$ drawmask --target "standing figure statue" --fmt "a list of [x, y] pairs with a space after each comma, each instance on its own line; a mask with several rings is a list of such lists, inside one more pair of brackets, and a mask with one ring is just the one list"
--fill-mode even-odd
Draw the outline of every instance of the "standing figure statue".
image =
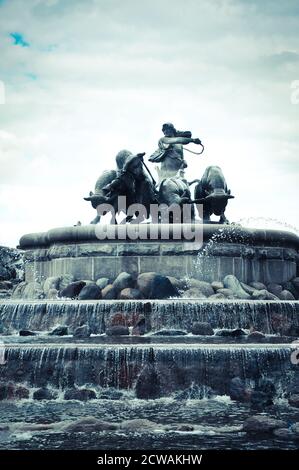
[[159, 141], [158, 145], [159, 147], [149, 159], [150, 162], [161, 163], [161, 167], [158, 171], [160, 181], [166, 178], [175, 176], [179, 170], [187, 167], [187, 163], [184, 159], [183, 150], [184, 150], [183, 146], [192, 143], [197, 144], [202, 146], [202, 151], [198, 155], [202, 153], [204, 148], [199, 138], [192, 138], [192, 135], [190, 131], [180, 132], [182, 131], [177, 131], [172, 123], [165, 123], [162, 127], [162, 131], [164, 135]]

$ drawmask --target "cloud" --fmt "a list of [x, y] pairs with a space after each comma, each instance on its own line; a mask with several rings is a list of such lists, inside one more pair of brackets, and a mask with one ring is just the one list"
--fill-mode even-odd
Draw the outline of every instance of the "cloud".
[[269, 62], [276, 65], [280, 66], [284, 64], [294, 63], [298, 63], [299, 61], [299, 53], [292, 51], [282, 51], [282, 52], [275, 54], [274, 54], [268, 58]]

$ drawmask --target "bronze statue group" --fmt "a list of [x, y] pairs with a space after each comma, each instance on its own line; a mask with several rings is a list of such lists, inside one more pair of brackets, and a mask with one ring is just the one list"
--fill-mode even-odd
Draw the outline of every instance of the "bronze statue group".
[[[201, 152], [196, 152], [185, 149], [192, 153], [199, 155], [203, 152], [204, 148], [199, 138], [193, 138], [190, 131], [177, 131], [172, 123], [165, 123], [162, 127], [163, 136], [158, 143], [158, 149], [149, 157], [149, 162], [157, 164], [156, 169], [160, 181], [156, 182], [144, 160], [145, 152], [134, 155], [129, 150], [121, 150], [116, 156], [116, 169], [104, 171], [97, 180], [94, 192], [90, 192], [89, 196], [83, 199], [91, 202], [93, 208], [97, 210], [97, 215], [91, 223], [96, 224], [100, 222], [102, 215], [109, 211], [115, 214], [122, 212], [126, 214], [125, 222], [134, 222], [136, 216], [139, 222], [151, 217], [151, 210], [154, 205], [169, 208], [169, 222], [186, 222], [183, 209], [188, 208], [189, 222], [195, 221], [195, 211], [194, 204], [202, 204], [202, 218], [204, 223], [208, 223], [212, 214], [219, 216], [219, 223], [228, 223], [225, 213], [228, 200], [233, 197], [228, 189], [221, 169], [217, 166], [211, 166], [207, 167], [201, 179], [197, 179], [190, 182], [185, 179], [185, 171], [187, 164], [184, 158], [184, 146], [193, 143], [201, 147]], [[173, 219], [174, 207], [179, 208], [180, 220]], [[140, 211], [128, 211], [128, 207], [135, 208], [142, 206], [144, 210], [140, 217]], [[194, 191], [194, 198], [192, 199], [190, 188], [191, 184], [196, 184]], [[115, 217], [111, 220], [116, 223]]]

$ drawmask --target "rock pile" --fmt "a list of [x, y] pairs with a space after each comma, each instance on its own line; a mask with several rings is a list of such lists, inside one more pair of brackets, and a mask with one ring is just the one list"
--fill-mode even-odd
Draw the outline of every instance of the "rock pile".
[[238, 300], [293, 301], [299, 299], [299, 277], [282, 285], [273, 283], [266, 285], [260, 282], [252, 282], [248, 285], [239, 281], [235, 275], [228, 275], [221, 281], [208, 282], [192, 278], [177, 279], [171, 276], [165, 276], [156, 272], [146, 272], [135, 276], [122, 271], [115, 279], [102, 278], [95, 280], [79, 280], [70, 275], [55, 277], [49, 277], [43, 282], [21, 282], [14, 287], [12, 282], [0, 280], [0, 299], [3, 289], [8, 290], [14, 289], [11, 296], [14, 299], [36, 300], [45, 298], [51, 299], [106, 300], [129, 300], [183, 298], [188, 299], [208, 299], [212, 301], [224, 301], [234, 299]]
[[22, 252], [16, 249], [0, 246], [0, 300], [10, 297], [15, 286], [24, 279], [24, 263], [22, 255]]

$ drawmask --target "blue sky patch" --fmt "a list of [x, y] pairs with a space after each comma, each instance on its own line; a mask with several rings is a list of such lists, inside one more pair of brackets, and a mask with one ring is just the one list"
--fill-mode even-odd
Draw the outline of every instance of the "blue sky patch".
[[10, 33], [10, 38], [11, 36], [14, 40], [14, 45], [18, 45], [22, 47], [29, 47], [29, 43], [25, 40], [22, 34], [17, 32], [13, 32], [15, 33]]
[[31, 80], [35, 80], [34, 81], [38, 79], [36, 78], [38, 78], [36, 74], [32, 73], [26, 73], [25, 76]]

